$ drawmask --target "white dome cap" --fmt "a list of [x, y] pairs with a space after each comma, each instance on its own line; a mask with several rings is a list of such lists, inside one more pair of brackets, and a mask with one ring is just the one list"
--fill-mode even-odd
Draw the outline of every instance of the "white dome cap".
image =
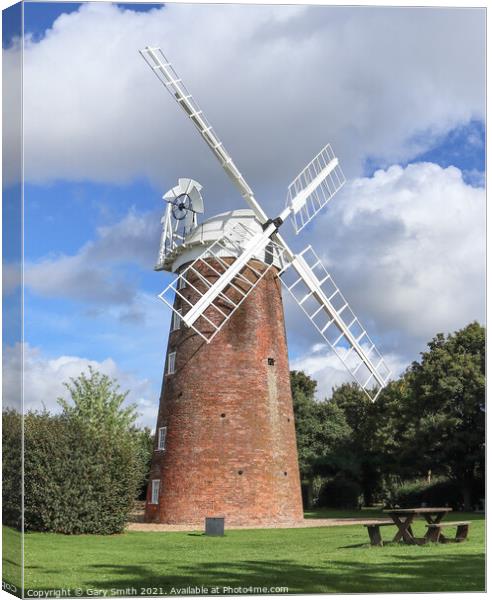
[[[192, 230], [186, 238], [183, 244], [177, 247], [171, 256], [168, 256], [167, 262], [171, 271], [177, 272], [182, 265], [193, 261], [217, 240], [224, 236], [225, 231], [229, 230], [237, 224], [240, 223], [250, 230], [255, 233], [261, 231], [262, 227], [252, 210], [248, 209], [240, 209], [236, 210], [224, 212], [209, 218]], [[263, 251], [261, 255], [254, 257], [259, 260], [265, 262], [265, 252]]]

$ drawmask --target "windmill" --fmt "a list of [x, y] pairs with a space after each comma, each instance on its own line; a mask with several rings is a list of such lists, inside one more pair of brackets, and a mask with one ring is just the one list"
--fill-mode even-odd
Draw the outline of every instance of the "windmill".
[[[189, 118], [240, 192], [250, 208], [218, 215], [198, 225], [196, 215], [203, 212], [200, 184], [190, 179], [180, 179], [178, 185], [163, 197], [169, 203], [163, 221], [163, 231], [157, 269], [166, 269], [178, 274], [159, 296], [174, 311], [171, 332], [179, 331], [179, 337], [170, 337], [156, 436], [157, 448], [162, 450], [153, 461], [146, 515], [148, 519], [172, 522], [199, 521], [207, 512], [224, 513], [230, 522], [276, 522], [299, 520], [301, 512], [291, 397], [288, 388], [288, 368], [279, 280], [367, 396], [374, 401], [389, 379], [390, 369], [311, 246], [296, 255], [278, 232], [284, 222], [290, 219], [297, 235], [324, 208], [346, 181], [338, 160], [328, 143], [289, 185], [285, 207], [276, 218], [269, 218], [202, 111], [160, 48], [147, 47], [139, 52], [155, 74]], [[209, 443], [215, 434], [212, 424], [197, 446], [187, 446], [192, 440], [181, 434], [185, 429], [191, 438], [190, 421], [202, 415], [201, 428], [221, 401], [212, 398], [205, 409], [198, 398], [205, 397], [208, 379], [218, 369], [222, 377], [213, 381], [215, 396], [227, 398], [225, 403], [243, 416], [242, 427], [230, 439], [231, 448], [222, 444], [219, 436], [213, 445]], [[257, 441], [257, 452], [250, 455], [239, 436], [251, 426], [244, 414], [244, 390], [267, 400], [248, 406], [251, 414], [269, 414], [270, 424]], [[249, 485], [236, 483], [231, 473], [245, 455], [252, 464], [261, 454], [263, 467], [271, 474], [265, 481], [260, 468], [249, 479]], [[260, 346], [266, 334], [265, 346], [278, 352], [278, 363], [274, 375], [265, 369], [263, 379], [257, 374], [265, 368], [254, 342], [256, 336]], [[194, 464], [206, 490], [197, 490], [190, 495], [181, 474]], [[243, 365], [243, 380], [233, 387], [238, 365]], [[276, 496], [280, 502], [271, 510], [264, 506]], [[219, 477], [210, 465], [220, 465], [226, 463]], [[275, 367], [275, 357], [268, 357], [268, 367]], [[180, 234], [178, 225], [181, 219], [187, 223]], [[202, 377], [189, 384], [198, 370]], [[233, 473], [244, 476], [246, 467]], [[175, 374], [180, 360], [181, 378]], [[224, 481], [230, 487], [228, 493], [222, 489]], [[250, 501], [234, 500], [238, 495]]]

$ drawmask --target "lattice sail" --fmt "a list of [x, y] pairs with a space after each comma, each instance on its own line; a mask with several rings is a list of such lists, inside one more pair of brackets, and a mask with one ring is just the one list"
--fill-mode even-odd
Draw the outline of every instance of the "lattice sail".
[[[243, 265], [237, 268], [245, 254], [244, 248], [259, 234], [241, 223], [237, 223], [226, 232], [224, 236], [215, 242], [192, 263], [182, 271], [159, 296], [180, 318], [186, 326], [190, 327], [207, 342], [211, 341], [241, 304], [251, 293], [273, 265], [283, 268], [287, 262], [282, 247], [268, 239], [263, 247], [257, 246], [256, 254]], [[226, 286], [209, 301], [207, 298], [214, 285], [225, 275], [231, 278]], [[205, 300], [205, 308], [199, 311], [191, 324], [187, 322], [187, 315], [191, 315], [198, 305]]]
[[253, 192], [237, 167], [202, 110], [160, 48], [145, 47], [140, 53], [149, 66], [174, 99], [188, 116], [202, 137], [218, 160], [229, 177], [239, 189], [241, 194], [255, 212], [261, 223], [267, 222], [267, 216], [254, 197]]
[[292, 207], [291, 219], [296, 233], [300, 232], [328, 202], [343, 185], [346, 180], [336, 157], [330, 145], [328, 143], [321, 151], [301, 172], [288, 187], [286, 206]]
[[292, 269], [288, 263], [281, 272], [281, 281], [297, 303], [309, 318], [324, 339], [340, 359], [352, 376], [372, 401], [376, 399], [380, 391], [388, 382], [391, 372], [381, 355], [335, 283], [312, 248], [309, 246], [292, 261]]

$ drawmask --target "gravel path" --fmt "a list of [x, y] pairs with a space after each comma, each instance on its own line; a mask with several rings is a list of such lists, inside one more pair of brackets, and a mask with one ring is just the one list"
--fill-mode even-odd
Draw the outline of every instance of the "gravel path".
[[[347, 518], [345, 519], [304, 519], [301, 523], [257, 526], [251, 526], [253, 525], [228, 527], [226, 522], [226, 529], [269, 529], [292, 528], [307, 528], [352, 525], [360, 523], [368, 524], [371, 521], [354, 518]], [[177, 525], [135, 522], [128, 524], [127, 531], [150, 532], [194, 531], [203, 531], [204, 527], [204, 523], [193, 525]]]

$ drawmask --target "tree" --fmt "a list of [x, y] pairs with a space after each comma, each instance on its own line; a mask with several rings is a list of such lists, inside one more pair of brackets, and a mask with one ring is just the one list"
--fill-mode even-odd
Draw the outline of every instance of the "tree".
[[381, 456], [376, 444], [375, 434], [379, 426], [378, 409], [356, 383], [346, 383], [335, 389], [333, 393], [332, 400], [342, 411], [351, 430], [350, 442], [346, 448], [346, 456], [347, 476], [358, 482], [362, 489], [365, 505], [371, 505], [381, 485]]
[[405, 376], [410, 390], [407, 412], [416, 416], [410, 436], [413, 442], [415, 463], [423, 474], [429, 469], [450, 476], [461, 484], [464, 507], [470, 509], [473, 484], [476, 478], [484, 478], [485, 404], [485, 329], [474, 321], [466, 327], [446, 337], [439, 333], [428, 345], [429, 351], [422, 353], [420, 362], [414, 362]]
[[311, 474], [310, 464], [312, 459], [316, 454], [314, 446], [314, 432], [316, 428], [315, 407], [315, 403], [314, 396], [317, 384], [311, 378], [300, 371], [291, 371], [290, 375], [295, 421], [299, 465], [301, 476], [301, 480], [309, 481]]
[[379, 395], [374, 404], [372, 419], [374, 428], [372, 442], [372, 451], [377, 457], [378, 466], [382, 480], [383, 488], [393, 487], [397, 484], [401, 484], [404, 479], [415, 477], [414, 448], [412, 439], [413, 423], [415, 419], [415, 415], [410, 414], [407, 409], [409, 389], [407, 381], [403, 376], [398, 379], [389, 382]]
[[146, 496], [149, 479], [152, 457], [153, 457], [155, 440], [150, 428], [144, 427], [143, 429], [135, 431], [137, 450], [140, 462], [141, 462], [144, 475], [140, 486], [140, 490], [138, 494], [138, 500], [145, 500]]
[[121, 392], [117, 381], [95, 370], [89, 365], [89, 376], [82, 372], [77, 378], [70, 378], [70, 382], [64, 384], [71, 396], [71, 403], [61, 398], [57, 400], [63, 410], [63, 414], [68, 418], [80, 420], [85, 426], [98, 431], [102, 430], [116, 434], [130, 430], [134, 426], [137, 415], [135, 403], [123, 408], [128, 392]]
[[308, 506], [312, 504], [314, 478], [318, 475], [333, 474], [342, 461], [340, 450], [350, 435], [350, 430], [341, 411], [329, 401], [317, 402], [315, 396], [317, 383], [303, 372], [291, 371], [291, 386], [293, 397], [298, 452], [301, 477], [305, 494], [305, 500]]

